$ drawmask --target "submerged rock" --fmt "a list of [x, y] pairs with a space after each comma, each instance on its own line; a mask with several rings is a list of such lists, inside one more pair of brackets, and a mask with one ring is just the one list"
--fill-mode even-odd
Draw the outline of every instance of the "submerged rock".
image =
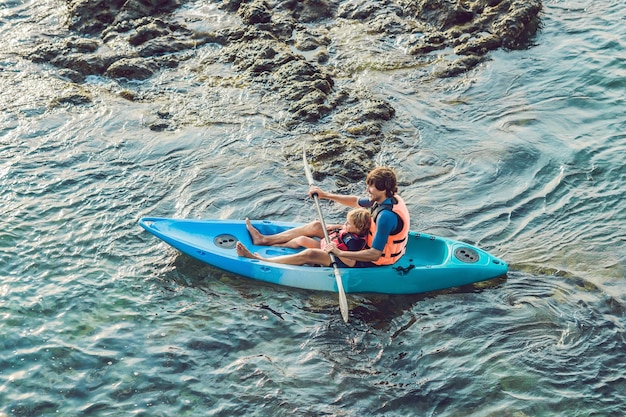
[[[35, 62], [45, 62], [60, 68], [59, 74], [71, 82], [80, 83], [91, 75], [131, 80], [145, 80], [192, 57], [198, 48], [208, 43], [222, 45], [218, 60], [231, 65], [246, 80], [249, 87], [274, 96], [291, 116], [291, 123], [312, 134], [320, 152], [310, 155], [315, 166], [319, 168], [318, 175], [333, 175], [340, 184], [363, 179], [383, 141], [385, 123], [395, 117], [395, 108], [383, 98], [344, 86], [337, 88], [336, 75], [343, 72], [341, 59], [329, 49], [333, 42], [332, 28], [349, 21], [364, 28], [370, 38], [384, 41], [403, 35], [406, 62], [437, 54], [446, 54], [445, 64], [429, 72], [437, 77], [452, 77], [472, 69], [488, 58], [489, 52], [499, 48], [515, 49], [528, 47], [539, 26], [540, 0], [233, 0], [214, 1], [222, 11], [237, 17], [231, 26], [209, 33], [196, 32], [174, 19], [173, 14], [185, 0], [67, 0], [68, 27], [75, 35], [65, 40], [52, 41], [27, 52], [27, 56]], [[177, 122], [159, 120], [148, 127], [153, 130], [166, 130]], [[58, 100], [77, 104], [89, 102], [77, 96]], [[136, 96], [127, 90], [125, 96]], [[333, 67], [326, 66], [333, 59]]]
[[61, 106], [77, 106], [84, 105], [92, 103], [92, 98], [89, 93], [81, 88], [68, 83], [63, 89], [59, 91], [59, 95], [51, 101], [50, 106], [53, 108]]
[[123, 78], [139, 80], [144, 80], [149, 78], [153, 75], [157, 68], [154, 63], [138, 57], [133, 58], [123, 58], [115, 61], [107, 68], [104, 74], [107, 76], [114, 78]]

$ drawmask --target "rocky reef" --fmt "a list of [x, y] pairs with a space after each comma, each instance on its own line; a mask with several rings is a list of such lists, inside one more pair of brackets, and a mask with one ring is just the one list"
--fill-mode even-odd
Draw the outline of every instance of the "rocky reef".
[[[530, 47], [540, 23], [541, 0], [276, 0], [227, 0], [211, 2], [222, 11], [236, 17], [233, 24], [212, 32], [199, 32], [170, 17], [184, 4], [185, 0], [67, 0], [67, 26], [72, 36], [44, 43], [25, 53], [31, 61], [51, 64], [71, 83], [80, 84], [92, 75], [128, 80], [146, 80], [158, 73], [175, 67], [194, 56], [198, 49], [208, 44], [219, 45], [219, 61], [231, 65], [249, 87], [275, 96], [290, 116], [290, 122], [303, 128], [319, 146], [312, 146], [310, 154], [318, 180], [322, 175], [336, 175], [339, 184], [360, 181], [371, 167], [385, 137], [385, 123], [395, 116], [395, 109], [388, 101], [371, 93], [338, 86], [336, 79], [342, 71], [329, 63], [333, 58], [333, 28], [346, 22], [358, 22], [369, 34], [383, 40], [403, 36], [406, 61], [422, 62], [444, 50], [451, 57], [432, 71], [432, 77], [453, 77], [472, 69], [489, 57], [489, 52], [499, 48], [517, 49]], [[165, 129], [171, 121], [164, 119], [150, 126], [155, 130]], [[90, 100], [74, 96], [68, 102], [80, 105]], [[124, 98], [134, 100], [133, 91], [125, 91]]]

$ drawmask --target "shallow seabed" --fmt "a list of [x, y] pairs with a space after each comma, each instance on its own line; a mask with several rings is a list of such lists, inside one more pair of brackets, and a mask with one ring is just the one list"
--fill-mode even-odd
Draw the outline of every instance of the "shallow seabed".
[[[336, 295], [271, 286], [221, 272], [173, 251], [137, 226], [141, 216], [281, 219], [301, 222], [316, 216], [299, 159], [287, 156], [303, 139], [281, 124], [279, 109], [247, 89], [225, 87], [207, 92], [201, 83], [193, 83], [193, 62], [147, 81], [141, 88], [171, 88], [161, 103], [130, 103], [115, 94], [120, 87], [110, 80], [94, 79], [85, 84], [94, 101], [84, 106], [48, 106], [64, 85], [49, 67], [29, 63], [17, 53], [35, 35], [60, 29], [62, 13], [55, 2], [9, 2], [0, 6], [0, 85], [0, 201], [4, 215], [0, 224], [0, 416], [252, 415], [261, 416], [605, 416], [626, 414], [625, 270], [626, 266], [626, 120], [624, 92], [626, 85], [626, 12], [621, 2], [545, 1], [542, 30], [533, 47], [523, 51], [493, 53], [489, 62], [456, 79], [432, 80], [410, 69], [375, 71], [378, 55], [345, 46], [345, 59], [371, 60], [343, 82], [359, 84], [393, 103], [397, 113], [388, 133], [393, 138], [376, 162], [395, 166], [401, 176], [401, 193], [412, 209], [413, 229], [465, 240], [483, 247], [512, 264], [508, 277], [468, 288], [411, 296], [350, 296], [351, 322], [345, 326], [338, 312]], [[146, 118], [167, 101], [174, 111], [204, 111], [217, 122], [209, 127], [192, 125], [168, 133], [148, 130]], [[345, 212], [337, 206], [323, 205], [329, 219], [341, 219]], [[321, 186], [333, 189], [330, 178]]]

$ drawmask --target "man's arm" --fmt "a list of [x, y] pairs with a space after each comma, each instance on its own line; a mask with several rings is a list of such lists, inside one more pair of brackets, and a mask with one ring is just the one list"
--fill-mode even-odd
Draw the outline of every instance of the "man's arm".
[[[365, 249], [357, 251], [343, 251], [337, 248], [333, 242], [325, 246], [324, 250], [328, 252], [332, 252], [336, 256], [343, 259], [350, 259], [356, 261], [369, 262], [373, 262], [379, 259], [383, 251], [373, 248]], [[349, 264], [345, 260], [344, 263]]]
[[315, 185], [310, 188], [309, 195], [313, 196], [316, 192], [319, 198], [328, 199], [349, 207], [359, 207], [358, 201], [360, 197], [351, 195], [345, 195], [330, 193], [324, 191]]
[[373, 238], [371, 246], [377, 249], [382, 253], [387, 243], [389, 237], [393, 230], [395, 230], [397, 226], [398, 219], [397, 215], [392, 212], [387, 210], [382, 210], [378, 216], [376, 224], [376, 233]]

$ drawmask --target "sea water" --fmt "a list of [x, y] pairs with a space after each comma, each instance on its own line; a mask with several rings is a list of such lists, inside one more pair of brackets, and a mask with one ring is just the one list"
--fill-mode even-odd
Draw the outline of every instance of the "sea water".
[[[116, 81], [92, 78], [85, 85], [93, 102], [79, 106], [50, 106], [66, 85], [51, 67], [26, 61], [19, 52], [50, 32], [62, 33], [63, 12], [54, 1], [3, 2], [0, 6], [0, 206], [0, 416], [196, 416], [200, 415], [313, 416], [605, 416], [626, 414], [625, 268], [626, 264], [626, 102], [626, 9], [621, 1], [545, 1], [540, 32], [526, 51], [494, 51], [480, 67], [452, 79], [427, 78], [411, 67], [391, 69], [376, 63], [385, 55], [348, 47], [355, 34], [335, 33], [344, 58], [364, 63], [342, 82], [355, 84], [390, 101], [397, 112], [386, 133], [395, 139], [377, 157], [377, 163], [393, 165], [400, 175], [401, 193], [412, 210], [412, 229], [459, 239], [478, 245], [511, 263], [508, 277], [467, 288], [413, 296], [349, 295], [350, 324], [341, 321], [336, 295], [268, 285], [216, 270], [179, 253], [143, 231], [136, 223], [143, 216], [277, 219], [302, 222], [316, 217], [301, 163], [288, 152], [303, 140], [281, 123], [281, 110], [246, 88], [220, 86], [208, 92], [192, 69], [210, 49], [198, 51], [197, 61], [157, 75], [143, 86], [169, 92], [151, 102], [130, 102], [119, 97]], [[148, 128], [149, 118], [166, 103], [177, 114], [191, 114], [189, 122], [174, 130], [155, 132]], [[344, 210], [325, 203], [327, 219], [342, 219]], [[209, 13], [201, 2], [191, 2], [184, 13]], [[354, 184], [354, 193], [364, 193], [364, 184]], [[196, 123], [197, 113], [213, 123]], [[319, 185], [333, 190], [331, 178]]]

